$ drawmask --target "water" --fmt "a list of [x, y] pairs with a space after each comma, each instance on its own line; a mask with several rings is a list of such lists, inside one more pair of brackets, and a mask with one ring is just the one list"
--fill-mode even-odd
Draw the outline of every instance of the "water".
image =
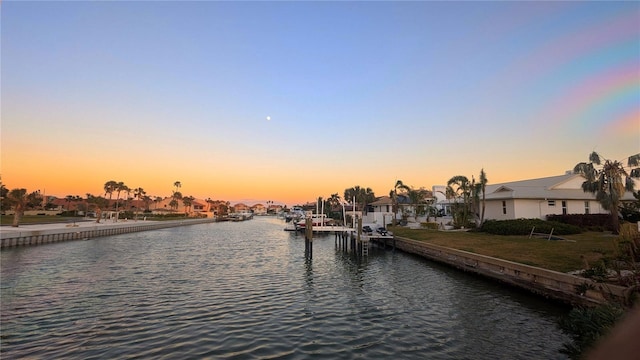
[[333, 236], [315, 237], [312, 261], [304, 258], [304, 239], [299, 235], [283, 231], [283, 221], [272, 218], [257, 218], [247, 222], [206, 224], [62, 243], [5, 250], [1, 251], [1, 331], [0, 358], [63, 359], [149, 358], [156, 359], [275, 359], [350, 359], [354, 358], [433, 359], [564, 359], [558, 350], [567, 339], [554, 323], [567, 309], [534, 296], [400, 252], [371, 249], [368, 259], [360, 261], [336, 249]]

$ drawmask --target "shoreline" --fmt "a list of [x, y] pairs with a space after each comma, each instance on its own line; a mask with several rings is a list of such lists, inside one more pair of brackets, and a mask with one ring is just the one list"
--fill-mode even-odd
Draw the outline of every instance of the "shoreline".
[[0, 227], [0, 250], [15, 247], [41, 245], [51, 243], [75, 240], [86, 240], [97, 237], [108, 236], [134, 232], [153, 230], [172, 227], [185, 226], [206, 223], [216, 222], [217, 220], [213, 218], [206, 218], [202, 219], [189, 219], [158, 221], [148, 220], [124, 220], [116, 222], [97, 223], [93, 221], [55, 223], [43, 224], [26, 224], [19, 227]]

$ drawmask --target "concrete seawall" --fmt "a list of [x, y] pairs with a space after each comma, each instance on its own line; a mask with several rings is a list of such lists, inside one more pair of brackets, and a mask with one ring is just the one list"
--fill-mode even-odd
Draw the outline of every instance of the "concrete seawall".
[[395, 247], [405, 252], [414, 254], [467, 271], [491, 278], [524, 289], [540, 295], [574, 305], [592, 305], [601, 304], [609, 301], [622, 302], [626, 300], [625, 287], [597, 282], [581, 277], [486, 256], [400, 237], [395, 237]]
[[207, 219], [174, 220], [168, 221], [133, 221], [113, 223], [104, 223], [98, 224], [94, 222], [77, 224], [51, 224], [41, 227], [26, 225], [22, 228], [15, 228], [7, 229], [3, 228], [0, 234], [0, 249], [22, 246], [29, 246], [75, 240], [84, 240], [97, 237], [114, 235], [173, 227], [215, 222], [216, 219]]

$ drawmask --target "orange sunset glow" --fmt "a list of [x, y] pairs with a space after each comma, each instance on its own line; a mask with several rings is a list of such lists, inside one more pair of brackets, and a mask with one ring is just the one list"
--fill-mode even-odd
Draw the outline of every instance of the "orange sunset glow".
[[[104, 184], [109, 180], [121, 181], [131, 188], [142, 187], [149, 196], [171, 196], [174, 181], [181, 181], [184, 196], [249, 203], [303, 204], [357, 186], [370, 188], [379, 196], [388, 194], [398, 179], [415, 188], [443, 185], [454, 175], [477, 176], [484, 168], [490, 184], [563, 174], [595, 150], [606, 158], [622, 160], [640, 151], [640, 51], [640, 31], [631, 12], [612, 8], [586, 11], [580, 22], [567, 21], [583, 4], [572, 3], [558, 9], [532, 3], [508, 7], [479, 3], [459, 25], [442, 29], [419, 16], [431, 17], [430, 2], [413, 4], [412, 12], [391, 3], [372, 4], [306, 3], [300, 18], [290, 18], [286, 3], [243, 4], [254, 11], [224, 3], [191, 4], [184, 13], [157, 15], [158, 3], [136, 4], [146, 10], [130, 15], [130, 3], [20, 2], [3, 3], [1, 163], [2, 184], [10, 189], [19, 187], [55, 196], [104, 194]], [[331, 29], [311, 15], [324, 10], [341, 18]], [[379, 19], [365, 16], [380, 5], [396, 15]], [[535, 15], [555, 25], [542, 35]], [[455, 9], [440, 3], [446, 13], [455, 14]]]

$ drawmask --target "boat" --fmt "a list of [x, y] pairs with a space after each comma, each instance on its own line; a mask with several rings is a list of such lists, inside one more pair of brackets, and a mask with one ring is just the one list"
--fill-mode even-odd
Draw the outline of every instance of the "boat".
[[306, 212], [299, 206], [295, 206], [284, 216], [286, 222], [292, 222], [292, 221], [296, 222], [302, 219], [306, 216]]
[[254, 214], [250, 212], [241, 212], [237, 213], [232, 213], [228, 214], [227, 219], [229, 221], [243, 221], [247, 220], [252, 219]]
[[328, 218], [326, 214], [313, 214], [300, 220], [295, 223], [298, 229], [302, 229], [306, 228], [306, 221], [309, 216], [312, 222], [312, 226], [316, 227], [319, 226], [331, 226], [335, 224], [335, 220]]

